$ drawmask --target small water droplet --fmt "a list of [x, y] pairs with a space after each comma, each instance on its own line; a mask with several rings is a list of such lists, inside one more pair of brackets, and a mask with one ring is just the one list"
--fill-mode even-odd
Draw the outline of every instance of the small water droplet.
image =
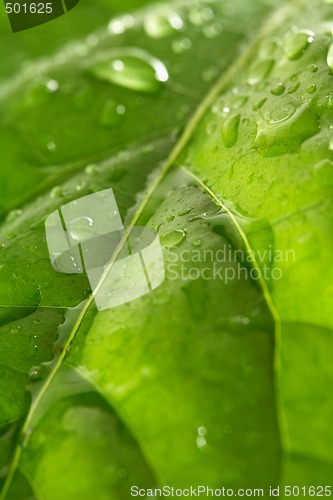
[[97, 175], [100, 171], [100, 167], [98, 165], [94, 164], [89, 164], [85, 169], [86, 174], [93, 176], [93, 175]]
[[33, 320], [33, 324], [34, 324], [38, 325], [43, 324], [43, 320], [42, 320], [38, 318], [34, 318]]
[[114, 57], [105, 61], [99, 61], [92, 69], [93, 74], [99, 78], [110, 83], [137, 91], [149, 93], [158, 91], [161, 87], [161, 84], [167, 82], [169, 78], [168, 72], [164, 64], [158, 59], [152, 56], [146, 51], [139, 49], [125, 49], [118, 57]]
[[284, 51], [288, 59], [292, 60], [296, 60], [300, 58], [304, 53], [308, 47], [314, 40], [314, 33], [308, 30], [299, 30], [290, 32], [284, 42]]
[[105, 128], [116, 126], [120, 121], [122, 116], [125, 112], [124, 106], [119, 106], [116, 102], [112, 100], [108, 100], [105, 104], [100, 115], [100, 122]]
[[64, 196], [64, 192], [62, 188], [59, 186], [55, 186], [51, 191], [50, 196], [53, 198], [62, 198]]
[[19, 333], [21, 329], [20, 325], [15, 325], [11, 326], [11, 330], [10, 328], [11, 333]]
[[192, 244], [194, 245], [192, 246], [199, 247], [203, 244], [202, 243], [201, 239], [196, 239], [194, 240], [193, 240]]
[[183, 210], [178, 212], [178, 216], [180, 216], [181, 217], [186, 215], [190, 213], [193, 209], [193, 206], [192, 208]]
[[316, 64], [313, 64], [309, 65], [307, 69], [311, 72], [313, 73], [318, 71], [318, 66]]
[[167, 221], [170, 222], [172, 222], [174, 220], [175, 216], [173, 215], [171, 215], [167, 217]]
[[276, 96], [278, 96], [282, 95], [285, 90], [285, 86], [280, 82], [271, 89], [271, 93]]
[[251, 67], [249, 71], [248, 81], [250, 85], [256, 85], [259, 83], [268, 76], [271, 72], [274, 66], [274, 60], [272, 59], [263, 59], [265, 60], [260, 60], [254, 63]]
[[6, 218], [6, 222], [14, 222], [18, 217], [22, 215], [22, 210], [18, 209], [10, 211]]
[[259, 100], [253, 105], [253, 111], [256, 111], [260, 109], [264, 104], [267, 100], [267, 98], [263, 98]]
[[29, 347], [28, 354], [32, 357], [36, 357], [38, 355], [38, 351], [39, 351], [36, 339], [37, 339], [37, 336], [34, 336]]
[[167, 233], [161, 236], [161, 242], [164, 247], [171, 247], [178, 246], [182, 243], [186, 236], [186, 232], [182, 230], [176, 230]]
[[29, 372], [29, 378], [31, 382], [34, 382], [40, 379], [41, 377], [42, 367], [40, 366], [33, 366]]
[[298, 90], [300, 86], [300, 82], [299, 82], [295, 84], [290, 87], [288, 91], [288, 94], [292, 94]]
[[238, 130], [240, 119], [240, 115], [236, 115], [226, 119], [223, 124], [222, 127], [222, 137], [225, 147], [229, 148], [235, 145], [237, 141], [238, 137]]
[[306, 89], [307, 93], [311, 94], [314, 93], [317, 89], [317, 88], [316, 84], [310, 84]]

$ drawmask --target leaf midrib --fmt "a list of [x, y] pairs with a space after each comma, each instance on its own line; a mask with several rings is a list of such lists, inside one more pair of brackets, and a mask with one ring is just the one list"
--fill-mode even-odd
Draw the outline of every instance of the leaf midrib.
[[[306, 0], [297, 0], [291, 5], [285, 5], [273, 13], [259, 34], [249, 46], [235, 61], [213, 87], [198, 107], [175, 147], [161, 169], [159, 174], [147, 190], [146, 194], [137, 209], [129, 226], [134, 227], [137, 223], [149, 201], [157, 188], [174, 165], [179, 156], [189, 142], [202, 118], [213, 101], [239, 71], [251, 58], [262, 40], [293, 11], [306, 2]], [[93, 293], [83, 304], [82, 310], [63, 348], [62, 352], [39, 394], [33, 402], [19, 435], [24, 436], [28, 430], [40, 403], [62, 365], [69, 349], [87, 313], [94, 301]], [[267, 304], [272, 313], [275, 324], [275, 378], [276, 384], [279, 379], [281, 346], [280, 337], [280, 320], [269, 292], [260, 272], [260, 281]], [[15, 472], [19, 465], [22, 452], [22, 447], [17, 444], [7, 478], [0, 496], [0, 500], [5, 500], [13, 479]], [[289, 450], [286, 425], [280, 400], [278, 406], [282, 441], [282, 447], [285, 453]], [[97, 287], [98, 290], [113, 264], [124, 242], [122, 240], [116, 250]], [[199, 183], [219, 204], [224, 203], [204, 183], [201, 179], [195, 176], [192, 172], [188, 171]], [[231, 212], [228, 211], [245, 244], [250, 246], [245, 234]], [[277, 388], [276, 395], [281, 398], [281, 392]], [[223, 208], [227, 210], [224, 204]]]

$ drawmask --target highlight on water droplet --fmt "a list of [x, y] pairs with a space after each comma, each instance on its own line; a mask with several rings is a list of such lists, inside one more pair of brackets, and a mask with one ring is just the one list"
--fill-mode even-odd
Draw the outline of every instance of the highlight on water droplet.
[[150, 93], [158, 91], [163, 83], [167, 82], [169, 78], [169, 74], [165, 65], [159, 60], [144, 50], [135, 48], [122, 49], [117, 55], [114, 51], [112, 56], [107, 59], [104, 58], [90, 67], [90, 71], [97, 77], [104, 81], [123, 87], [140, 92]]

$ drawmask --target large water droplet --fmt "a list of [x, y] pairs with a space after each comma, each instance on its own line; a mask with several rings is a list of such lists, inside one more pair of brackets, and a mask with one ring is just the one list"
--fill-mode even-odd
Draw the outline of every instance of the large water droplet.
[[93, 224], [94, 226], [94, 220], [89, 217], [79, 217], [71, 222], [69, 232], [71, 236], [74, 240], [81, 241], [92, 236], [94, 233]]
[[149, 14], [145, 17], [144, 22], [144, 28], [149, 37], [156, 38], [161, 38], [166, 37], [172, 35], [175, 31], [184, 29], [184, 22], [180, 16], [173, 12], [165, 10], [164, 12], [157, 12]]
[[[288, 108], [282, 112], [286, 114], [279, 119], [272, 117], [268, 122], [260, 121], [258, 124], [257, 136], [254, 142], [254, 147], [259, 149], [264, 156], [274, 156], [289, 152], [296, 151], [305, 140], [313, 136], [319, 132], [319, 122], [317, 114], [305, 104], [304, 104], [295, 109], [291, 105], [289, 113]], [[275, 110], [278, 114], [281, 108]]]
[[282, 95], [285, 90], [285, 86], [281, 83], [276, 84], [271, 90], [271, 93], [274, 95], [278, 96]]
[[260, 60], [254, 63], [251, 67], [249, 71], [249, 74], [248, 81], [250, 85], [255, 85], [259, 83], [268, 76], [271, 72], [273, 68], [274, 64], [274, 60], [272, 59], [263, 59], [265, 60]]
[[185, 238], [186, 236], [186, 232], [182, 230], [176, 230], [167, 233], [161, 236], [161, 242], [164, 247], [170, 247], [179, 246]]
[[308, 30], [297, 30], [299, 31], [294, 31], [289, 34], [286, 38], [284, 44], [284, 51], [289, 60], [294, 60], [299, 59], [303, 54], [308, 47], [314, 40], [314, 33]]
[[226, 119], [223, 124], [222, 127], [222, 137], [224, 144], [227, 148], [229, 148], [235, 145], [237, 141], [238, 137], [238, 130], [240, 119], [240, 115], [236, 115]]
[[158, 59], [152, 56], [146, 51], [139, 49], [128, 49], [123, 51], [118, 55], [106, 60], [99, 61], [92, 69], [93, 74], [99, 78], [105, 81], [127, 88], [137, 91], [149, 93], [158, 91], [163, 83], [167, 81], [169, 77], [168, 71], [163, 63]]

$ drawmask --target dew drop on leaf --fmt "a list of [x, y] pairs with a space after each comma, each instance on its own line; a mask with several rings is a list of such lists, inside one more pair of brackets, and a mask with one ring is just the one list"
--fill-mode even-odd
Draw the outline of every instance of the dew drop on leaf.
[[178, 246], [182, 243], [186, 236], [186, 232], [182, 230], [176, 230], [167, 233], [161, 236], [161, 242], [164, 247], [171, 247]]
[[94, 164], [89, 164], [85, 169], [86, 174], [91, 175], [91, 176], [96, 175], [100, 172], [100, 168], [99, 166]]
[[89, 217], [79, 217], [71, 222], [69, 232], [71, 236], [74, 240], [80, 241], [86, 238], [89, 238], [93, 233], [93, 220]]
[[97, 62], [91, 69], [92, 73], [98, 78], [104, 81], [126, 88], [136, 91], [150, 93], [158, 91], [163, 83], [167, 82], [169, 78], [168, 72], [165, 66], [162, 62], [145, 51], [140, 49], [127, 49], [118, 55], [108, 59]]
[[317, 89], [317, 88], [316, 84], [310, 84], [307, 88], [307, 90], [306, 88], [307, 93], [311, 94], [315, 92]]
[[62, 198], [64, 195], [63, 189], [59, 186], [57, 186], [52, 189], [50, 194], [51, 198]]
[[14, 222], [18, 217], [22, 215], [22, 210], [16, 209], [18, 210], [13, 210], [10, 212], [9, 213], [6, 218], [6, 222]]
[[236, 115], [226, 119], [223, 124], [222, 127], [222, 137], [225, 147], [229, 148], [235, 145], [237, 141], [238, 137], [238, 130], [240, 119], [240, 115]]
[[112, 100], [108, 100], [105, 104], [103, 108], [99, 118], [101, 125], [102, 125], [107, 128], [112, 127], [118, 124], [120, 121], [123, 114], [123, 108], [119, 106], [116, 102]]
[[285, 90], [285, 86], [281, 83], [276, 84], [271, 90], [271, 92], [273, 95], [278, 96], [282, 95]]
[[314, 33], [310, 31], [306, 30], [297, 30], [289, 33], [284, 42], [284, 51], [288, 59], [292, 60], [296, 60], [300, 58], [306, 50], [310, 44], [314, 41]]
[[250, 85], [256, 85], [259, 83], [268, 76], [271, 72], [273, 68], [274, 64], [274, 60], [272, 59], [263, 59], [265, 60], [260, 60], [254, 63], [251, 67], [249, 71], [248, 81]]
[[182, 18], [177, 14], [171, 11], [167, 11], [149, 14], [145, 17], [144, 24], [144, 28], [148, 36], [152, 38], [163, 38], [172, 35], [177, 31], [184, 29], [184, 22]]
[[13, 333], [19, 333], [21, 329], [22, 328], [18, 325], [13, 325], [10, 330], [12, 334]]

